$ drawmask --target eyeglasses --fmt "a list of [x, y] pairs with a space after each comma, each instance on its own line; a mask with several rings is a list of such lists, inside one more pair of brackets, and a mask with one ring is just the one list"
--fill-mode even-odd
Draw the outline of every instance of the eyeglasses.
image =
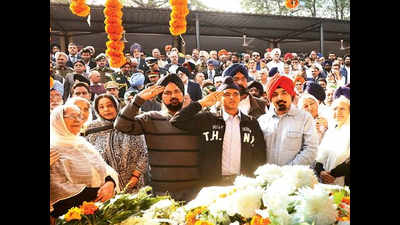
[[256, 54], [251, 55], [254, 57], [260, 57], [260, 55]]
[[237, 92], [233, 92], [235, 93], [230, 94], [232, 93], [224, 93], [223, 96], [227, 98], [229, 98], [233, 96], [234, 97], [238, 97], [240, 94]]
[[75, 116], [73, 115], [64, 115], [64, 118], [68, 118], [78, 121], [82, 121], [83, 119], [82, 115]]

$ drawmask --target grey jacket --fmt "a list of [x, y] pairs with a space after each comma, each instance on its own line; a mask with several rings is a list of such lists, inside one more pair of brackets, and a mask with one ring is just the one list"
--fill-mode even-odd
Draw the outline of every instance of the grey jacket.
[[167, 192], [173, 197], [178, 200], [183, 200], [187, 201], [192, 199], [195, 190], [198, 186], [200, 178], [198, 154], [199, 154], [199, 142], [198, 137], [175, 127], [169, 121], [173, 116], [163, 111], [152, 111], [138, 114], [140, 108], [145, 101], [137, 95], [132, 101], [120, 111], [115, 121], [114, 126], [116, 129], [127, 134], [138, 135], [144, 134], [148, 148], [152, 179], [151, 184], [155, 193], [160, 194]]

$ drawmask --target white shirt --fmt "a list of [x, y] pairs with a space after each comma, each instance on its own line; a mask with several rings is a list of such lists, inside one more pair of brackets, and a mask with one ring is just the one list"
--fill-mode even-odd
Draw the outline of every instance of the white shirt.
[[240, 125], [240, 111], [237, 115], [233, 116], [225, 112], [223, 108], [223, 118], [225, 122], [225, 130], [223, 142], [222, 155], [222, 175], [236, 175], [240, 174], [241, 152], [241, 148]]
[[280, 61], [277, 63], [274, 61], [270, 61], [272, 62], [267, 63], [267, 66], [270, 71], [273, 67], [277, 67], [279, 72], [279, 73], [283, 73], [284, 71], [284, 63]]
[[238, 107], [240, 111], [246, 114], [247, 116], [248, 114], [250, 109], [250, 105], [249, 94], [246, 98], [241, 101], [240, 102]]

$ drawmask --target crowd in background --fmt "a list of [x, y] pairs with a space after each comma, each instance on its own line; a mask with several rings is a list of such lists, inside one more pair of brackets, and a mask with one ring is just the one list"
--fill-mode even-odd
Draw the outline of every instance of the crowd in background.
[[[51, 138], [66, 135], [72, 139], [80, 137], [80, 142], [87, 144], [87, 156], [101, 171], [102, 182], [93, 184], [96, 189], [92, 194], [88, 184], [85, 190], [99, 199], [110, 197], [108, 184], [119, 190], [129, 186], [128, 191], [133, 193], [146, 184], [157, 184], [169, 179], [170, 183], [178, 178], [169, 178], [169, 172], [160, 172], [163, 164], [172, 159], [193, 157], [188, 155], [180, 156], [176, 155], [184, 149], [189, 152], [208, 151], [192, 144], [196, 142], [215, 150], [227, 149], [225, 141], [221, 146], [207, 145], [209, 140], [218, 139], [218, 127], [213, 123], [206, 125], [219, 111], [228, 112], [228, 103], [216, 100], [222, 97], [216, 93], [223, 92], [225, 98], [234, 99], [237, 90], [238, 104], [239, 120], [249, 120], [251, 133], [261, 133], [255, 140], [259, 150], [266, 150], [265, 158], [258, 157], [257, 165], [267, 163], [282, 165], [308, 165], [313, 168], [322, 183], [349, 185], [350, 147], [349, 123], [350, 119], [350, 55], [338, 56], [332, 52], [324, 56], [314, 50], [309, 53], [284, 53], [278, 48], [240, 53], [223, 49], [209, 51], [194, 49], [186, 56], [170, 45], [164, 45], [162, 51], [156, 48], [149, 54], [143, 53], [141, 44], [133, 43], [126, 54], [126, 63], [119, 68], [110, 68], [108, 58], [104, 53], [99, 53], [91, 46], [79, 48], [77, 43], [69, 43], [67, 52], [62, 52], [59, 45], [52, 45], [50, 51], [50, 108], [52, 123], [56, 124], [62, 113], [67, 129], [57, 133], [54, 125]], [[57, 165], [74, 156], [63, 156], [61, 149], [69, 147], [55, 139], [51, 153], [52, 176], [58, 179], [61, 174], [83, 174], [91, 168], [82, 168], [77, 171], [65, 169], [65, 165]], [[66, 211], [60, 205], [72, 206], [59, 198], [50, 203], [55, 207], [55, 217]], [[186, 165], [185, 172], [202, 163], [208, 166], [204, 173], [213, 173], [207, 160], [200, 157], [200, 162]], [[85, 186], [57, 185], [58, 189], [50, 194], [58, 196], [57, 191], [65, 192], [68, 188], [76, 190]], [[234, 143], [235, 138], [245, 138], [237, 126], [238, 136], [230, 136]], [[242, 158], [242, 163], [251, 164], [255, 159]], [[108, 165], [119, 174], [117, 179], [109, 170]], [[182, 199], [190, 199], [190, 194], [182, 193]], [[97, 159], [99, 153], [105, 162], [105, 166]], [[79, 183], [83, 178], [73, 176], [73, 180]], [[228, 130], [228, 117], [214, 117], [224, 119]], [[187, 132], [194, 133], [200, 137], [186, 136]], [[173, 99], [181, 90], [182, 98]], [[231, 178], [222, 172], [221, 176], [227, 180]], [[253, 168], [244, 173], [253, 173]], [[195, 176], [186, 179], [193, 181]], [[206, 131], [199, 134], [196, 130]], [[76, 133], [68, 132], [75, 129]], [[161, 153], [166, 149], [171, 151]]]

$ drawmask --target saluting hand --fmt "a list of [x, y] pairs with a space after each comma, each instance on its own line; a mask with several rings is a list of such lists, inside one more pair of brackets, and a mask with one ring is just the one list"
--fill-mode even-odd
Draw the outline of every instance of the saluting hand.
[[141, 91], [138, 95], [143, 99], [147, 101], [148, 100], [150, 100], [157, 96], [159, 94], [163, 92], [165, 87], [164, 86], [154, 85], [152, 86], [147, 88]]
[[199, 104], [200, 103], [202, 107], [208, 107], [212, 106], [222, 98], [223, 92], [221, 91], [215, 91], [204, 97], [203, 99], [199, 100]]

